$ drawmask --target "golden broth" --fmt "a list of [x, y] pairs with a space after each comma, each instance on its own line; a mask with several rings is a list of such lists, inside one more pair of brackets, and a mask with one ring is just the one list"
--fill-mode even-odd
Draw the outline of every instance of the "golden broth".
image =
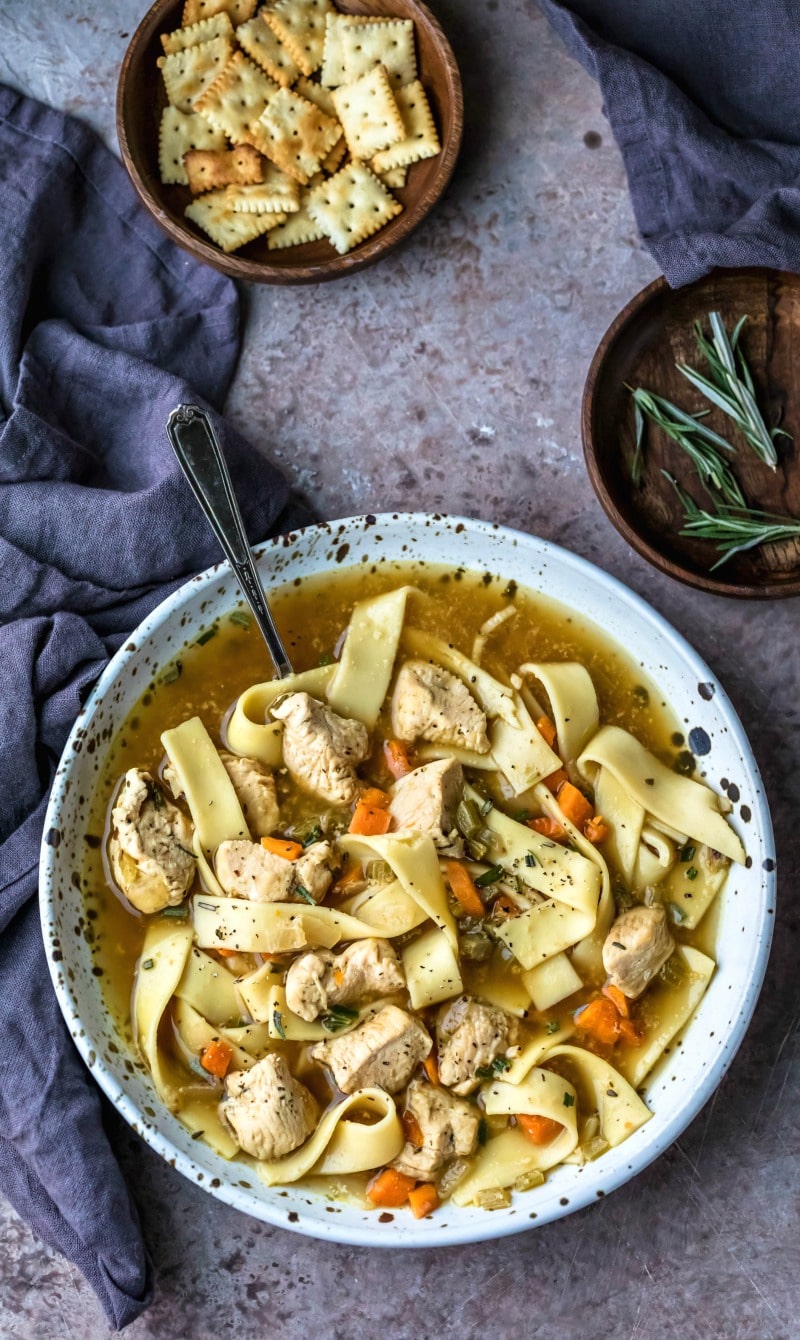
[[[482, 663], [504, 677], [522, 662], [578, 660], [586, 666], [595, 684], [602, 722], [624, 726], [666, 763], [685, 771], [691, 762], [682, 733], [669, 708], [627, 653], [604, 636], [597, 627], [565, 608], [490, 573], [479, 575], [422, 564], [409, 566], [389, 562], [378, 569], [351, 568], [284, 585], [269, 594], [276, 621], [295, 668], [301, 671], [334, 657], [355, 602], [408, 582], [422, 594], [413, 599], [411, 623], [452, 642], [468, 653], [484, 620], [513, 603], [518, 614], [502, 623], [488, 643]], [[220, 618], [158, 673], [112, 741], [88, 818], [85, 865], [82, 874], [87, 914], [87, 931], [106, 1004], [131, 1046], [130, 995], [147, 919], [129, 908], [115, 892], [108, 878], [104, 854], [109, 803], [120, 776], [133, 765], [157, 773], [164, 760], [160, 732], [194, 715], [200, 716], [217, 744], [225, 714], [245, 687], [271, 677], [272, 666], [257, 628], [240, 609]], [[677, 933], [678, 940], [709, 950], [712, 913], [695, 933]], [[467, 968], [467, 983], [501, 967], [497, 964]], [[566, 1016], [592, 991], [588, 988], [559, 1007]], [[282, 804], [282, 819], [288, 824], [293, 818], [290, 805]]]

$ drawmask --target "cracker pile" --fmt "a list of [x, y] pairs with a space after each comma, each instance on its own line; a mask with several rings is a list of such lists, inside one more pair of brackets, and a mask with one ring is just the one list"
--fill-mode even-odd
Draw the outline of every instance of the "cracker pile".
[[340, 14], [329, 0], [273, 0], [256, 11], [257, 0], [185, 0], [182, 28], [161, 37], [164, 53], [159, 62], [169, 102], [161, 117], [158, 164], [162, 182], [187, 186], [194, 197], [184, 213], [227, 253], [268, 232], [268, 247], [277, 249], [325, 238], [343, 255], [380, 229], [404, 207], [391, 191], [403, 188], [409, 166], [441, 151], [438, 136], [423, 85], [418, 80], [413, 20]]

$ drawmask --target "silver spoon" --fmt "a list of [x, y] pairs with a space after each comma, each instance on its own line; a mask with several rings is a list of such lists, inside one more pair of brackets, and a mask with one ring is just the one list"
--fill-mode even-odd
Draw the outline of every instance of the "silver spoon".
[[258, 576], [225, 459], [208, 414], [196, 404], [180, 404], [169, 416], [166, 427], [171, 444], [192, 490], [234, 571], [265, 641], [279, 678], [292, 675], [293, 669], [274, 622]]

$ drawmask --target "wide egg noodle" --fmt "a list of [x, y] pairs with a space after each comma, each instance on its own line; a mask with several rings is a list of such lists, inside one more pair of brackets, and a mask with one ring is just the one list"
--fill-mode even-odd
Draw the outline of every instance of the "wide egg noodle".
[[411, 588], [401, 588], [356, 604], [351, 615], [340, 660], [327, 686], [327, 699], [333, 710], [343, 717], [359, 720], [370, 729], [374, 727], [388, 690], [403, 626], [407, 597]]
[[341, 903], [341, 910], [350, 915], [355, 916], [372, 927], [378, 936], [389, 939], [406, 934], [428, 920], [428, 913], [416, 900], [408, 895], [399, 879], [394, 879], [380, 887], [370, 886]]
[[132, 1020], [136, 1044], [149, 1069], [159, 1097], [170, 1110], [176, 1110], [179, 1099], [178, 1091], [169, 1079], [158, 1043], [158, 1032], [162, 1017], [183, 975], [192, 944], [192, 928], [188, 925], [179, 925], [163, 920], [150, 922], [146, 931], [134, 987], [132, 1006]]
[[681, 981], [662, 993], [650, 990], [647, 996], [647, 1025], [645, 1038], [639, 1048], [628, 1048], [619, 1067], [633, 1087], [637, 1088], [652, 1069], [677, 1033], [688, 1022], [706, 991], [716, 966], [712, 958], [688, 945], [677, 945], [673, 955], [683, 969]]
[[224, 840], [249, 839], [250, 835], [239, 800], [217, 750], [200, 717], [194, 717], [162, 733], [161, 740], [180, 782], [195, 828], [195, 835], [203, 852], [207, 855], [215, 850]]
[[223, 1025], [228, 1024], [239, 1017], [241, 1013], [236, 993], [235, 977], [221, 963], [193, 945], [183, 975], [175, 990], [176, 995], [204, 1015], [212, 1024]]
[[[397, 1157], [404, 1145], [405, 1139], [394, 1101], [383, 1089], [367, 1088], [358, 1091], [324, 1113], [315, 1131], [300, 1149], [279, 1160], [258, 1162], [256, 1166], [259, 1177], [269, 1186], [291, 1184], [308, 1173], [344, 1175], [382, 1167]], [[349, 1115], [356, 1112], [369, 1114], [374, 1120], [370, 1125]]]
[[484, 1088], [483, 1098], [487, 1115], [537, 1115], [558, 1122], [562, 1132], [547, 1144], [537, 1145], [528, 1138], [519, 1127], [511, 1127], [492, 1138], [480, 1149], [470, 1170], [454, 1191], [453, 1200], [459, 1207], [472, 1203], [479, 1191], [512, 1186], [523, 1174], [533, 1171], [545, 1172], [563, 1162], [578, 1145], [576, 1092], [572, 1085], [554, 1072], [533, 1068], [519, 1085], [500, 1081]]
[[651, 1118], [653, 1114], [621, 1073], [601, 1057], [579, 1047], [567, 1044], [560, 1044], [553, 1047], [543, 1059], [544, 1065], [558, 1058], [564, 1058], [573, 1070], [580, 1090], [582, 1084], [586, 1092], [592, 1094], [600, 1123], [600, 1134], [611, 1148], [618, 1146]]
[[229, 1070], [233, 1071], [249, 1069], [255, 1064], [256, 1058], [233, 1041], [224, 1029], [212, 1025], [203, 1015], [184, 1000], [176, 997], [172, 1011], [173, 1021], [182, 1042], [187, 1051], [197, 1058], [211, 1042], [222, 1039], [227, 1043], [231, 1050]]
[[491, 729], [491, 753], [497, 768], [501, 772], [515, 796], [520, 795], [561, 767], [561, 760], [548, 744], [536, 726], [520, 694], [515, 692], [513, 697], [516, 719], [513, 725], [502, 719], [495, 720]]
[[[376, 1011], [368, 1009], [363, 1011], [355, 1010], [353, 1019], [332, 1030], [325, 1028], [321, 1021], [307, 1021], [289, 1009], [284, 988], [275, 982], [266, 988], [266, 999], [258, 1001], [259, 1014], [266, 1020], [266, 1025], [272, 1038], [306, 1042], [320, 1041], [345, 1034], [353, 1029], [369, 1015]], [[243, 989], [243, 999], [248, 999]]]
[[239, 1153], [240, 1147], [223, 1124], [218, 1114], [216, 1102], [212, 1102], [209, 1098], [192, 1094], [181, 1103], [179, 1115], [182, 1123], [197, 1138], [201, 1137], [208, 1146], [222, 1157], [229, 1161]]
[[[483, 823], [496, 837], [491, 853], [492, 861], [544, 896], [544, 900], [517, 916], [509, 919], [497, 927], [496, 934], [507, 945], [524, 969], [529, 969], [583, 940], [595, 930], [602, 891], [601, 870], [596, 862], [577, 851], [572, 851], [546, 838], [493, 807], [483, 818]], [[464, 793], [479, 805], [482, 798], [468, 786]]]
[[512, 1060], [510, 1068], [503, 1073], [504, 1083], [517, 1085], [522, 1082], [533, 1067], [538, 1065], [553, 1047], [568, 1040], [575, 1033], [575, 1026], [571, 1015], [567, 1015], [563, 1023], [554, 1028], [550, 1025], [536, 1025], [529, 1029], [528, 1039], [517, 1056]]
[[254, 685], [244, 691], [236, 701], [224, 732], [225, 743], [231, 752], [256, 759], [270, 768], [279, 768], [283, 762], [282, 747], [283, 722], [267, 721], [267, 713], [272, 704], [285, 693], [305, 692], [318, 699], [324, 697], [337, 666], [318, 667], [280, 679]]
[[725, 862], [714, 869], [709, 869], [698, 851], [690, 860], [682, 855], [681, 860], [670, 872], [665, 883], [663, 895], [665, 904], [672, 903], [679, 916], [682, 929], [691, 930], [697, 926], [710, 907], [725, 882], [729, 872], [729, 865]]
[[416, 758], [423, 762], [434, 761], [451, 758], [461, 763], [463, 767], [485, 771], [497, 771], [497, 764], [491, 752], [482, 754], [475, 751], [458, 746], [439, 742], [416, 744], [414, 750]]
[[665, 835], [646, 821], [643, 826], [635, 870], [631, 884], [634, 889], [642, 889], [651, 884], [659, 883], [675, 863], [676, 853], [674, 845]]
[[419, 832], [401, 832], [370, 837], [346, 833], [338, 838], [338, 845], [349, 854], [361, 859], [375, 857], [385, 861], [391, 868], [406, 893], [445, 933], [454, 952], [458, 952], [458, 942], [455, 922], [448, 905], [446, 892], [434, 843], [430, 836]]
[[631, 796], [653, 817], [678, 832], [683, 832], [743, 865], [746, 858], [742, 843], [721, 812], [717, 795], [706, 785], [672, 771], [657, 759], [627, 731], [615, 726], [603, 726], [577, 761], [582, 775], [591, 782], [597, 767], [606, 767]]
[[610, 830], [606, 843], [612, 861], [628, 885], [632, 885], [638, 861], [641, 837], [645, 816], [645, 810], [606, 767], [600, 767], [596, 773], [593, 786], [596, 813], [604, 819]]
[[542, 1012], [547, 1011], [582, 988], [583, 982], [567, 954], [561, 952], [523, 974], [523, 981], [536, 1010]]
[[285, 953], [309, 947], [331, 948], [340, 941], [375, 937], [375, 928], [338, 910], [324, 907], [312, 907], [297, 903], [267, 903], [235, 898], [212, 900], [207, 895], [196, 895], [192, 900], [195, 939], [201, 948], [225, 948], [247, 953]]
[[519, 675], [533, 675], [545, 689], [549, 701], [550, 715], [555, 727], [559, 753], [568, 770], [572, 768], [582, 750], [599, 728], [599, 710], [596, 693], [590, 674], [583, 665], [577, 662], [557, 663], [525, 663], [519, 667]]
[[458, 957], [444, 931], [436, 925], [403, 947], [401, 954], [412, 1009], [419, 1010], [461, 994], [463, 988]]
[[606, 861], [596, 845], [591, 843], [564, 814], [555, 795], [544, 784], [535, 788], [535, 796], [545, 814], [555, 819], [567, 832], [573, 847], [597, 868], [600, 874], [600, 891], [594, 926], [573, 948], [573, 957], [576, 967], [587, 976], [603, 976], [602, 947], [615, 915], [615, 906], [610, 875]]

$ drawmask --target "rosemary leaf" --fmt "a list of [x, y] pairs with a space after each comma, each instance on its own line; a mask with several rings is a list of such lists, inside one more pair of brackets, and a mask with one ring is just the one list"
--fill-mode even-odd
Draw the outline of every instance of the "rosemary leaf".
[[732, 446], [692, 416], [662, 397], [637, 387], [631, 391], [636, 406], [686, 453], [694, 464], [704, 485], [710, 492], [715, 491], [730, 505], [743, 508], [746, 504], [738, 482], [717, 447], [721, 447], [731, 453]]
[[662, 471], [676, 492], [684, 510], [685, 524], [680, 534], [689, 537], [707, 539], [714, 542], [721, 556], [710, 570], [716, 570], [736, 554], [764, 544], [800, 537], [800, 519], [768, 513], [754, 509], [736, 509], [720, 504], [714, 514], [701, 509], [668, 472]]
[[678, 370], [700, 391], [737, 424], [751, 448], [760, 459], [774, 470], [779, 462], [773, 439], [778, 435], [789, 436], [778, 428], [768, 429], [756, 402], [753, 378], [740, 343], [740, 336], [747, 317], [740, 318], [729, 338], [720, 312], [710, 312], [711, 341], [707, 338], [699, 321], [693, 323], [698, 347], [710, 370], [710, 379], [683, 364], [677, 364]]

